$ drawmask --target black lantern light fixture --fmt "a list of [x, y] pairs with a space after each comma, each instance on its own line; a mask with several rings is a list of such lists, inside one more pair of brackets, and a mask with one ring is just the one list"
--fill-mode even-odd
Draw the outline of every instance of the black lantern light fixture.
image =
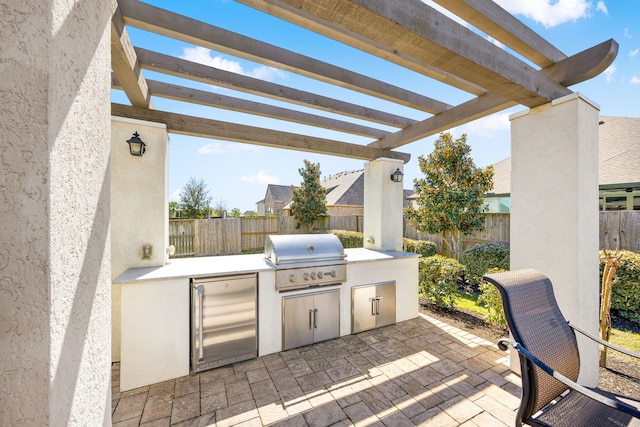
[[390, 176], [390, 178], [392, 181], [397, 183], [402, 182], [403, 176], [404, 175], [402, 171], [401, 172], [399, 168], [397, 168], [395, 172], [393, 172]]
[[145, 151], [146, 144], [141, 140], [137, 131], [132, 134], [134, 135], [126, 142], [129, 144], [130, 154], [133, 156], [137, 156], [142, 157]]

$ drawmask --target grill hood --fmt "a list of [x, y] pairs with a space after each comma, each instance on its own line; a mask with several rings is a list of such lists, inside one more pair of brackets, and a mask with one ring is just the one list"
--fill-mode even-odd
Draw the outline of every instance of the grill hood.
[[265, 239], [265, 258], [268, 262], [277, 267], [288, 267], [308, 265], [313, 265], [342, 264], [346, 263], [344, 250], [343, 246], [338, 237], [332, 234], [296, 234], [294, 235], [268, 235]]

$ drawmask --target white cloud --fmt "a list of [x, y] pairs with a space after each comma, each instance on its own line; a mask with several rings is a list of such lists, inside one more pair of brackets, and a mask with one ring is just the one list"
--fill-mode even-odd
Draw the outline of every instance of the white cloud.
[[175, 190], [169, 195], [169, 201], [173, 201], [178, 202], [180, 201], [180, 196], [182, 189], [183, 188], [179, 188]]
[[603, 0], [600, 0], [597, 2], [596, 9], [599, 11], [605, 14], [606, 15], [608, 15], [608, 10]]
[[510, 129], [509, 113], [503, 112], [501, 113], [497, 113], [474, 121], [461, 126], [460, 133], [466, 133], [469, 135], [476, 135], [487, 138], [492, 137], [498, 132]]
[[225, 58], [221, 56], [212, 56], [213, 51], [203, 47], [197, 46], [183, 49], [183, 54], [180, 58], [226, 71], [248, 76], [267, 81], [273, 81], [277, 79], [288, 79], [288, 73], [270, 66], [258, 66], [251, 70], [245, 70], [239, 62]]
[[263, 170], [259, 170], [255, 175], [247, 176], [241, 176], [241, 181], [251, 184], [263, 185], [266, 184], [276, 184], [280, 183], [279, 178], [269, 175]]
[[604, 70], [603, 74], [605, 75], [607, 83], [610, 83], [613, 79], [613, 74], [616, 72], [617, 68], [615, 64], [613, 64], [608, 67], [608, 68]]
[[212, 142], [214, 143], [209, 143], [198, 149], [197, 153], [200, 155], [218, 154], [227, 153], [234, 153], [252, 151], [262, 151], [262, 147], [257, 145], [231, 142], [223, 145], [219, 142]]
[[218, 154], [222, 153], [225, 151], [222, 146], [221, 144], [216, 142], [217, 143], [209, 143], [199, 149], [198, 149], [197, 153], [201, 155]]
[[631, 57], [635, 57], [640, 51], [640, 49], [638, 48], [635, 49], [629, 52], [629, 56]]
[[[548, 28], [556, 26], [566, 22], [573, 21], [589, 16], [590, 9], [593, 5], [590, 1], [584, 0], [495, 0], [499, 5], [511, 13], [523, 15], [543, 25]], [[601, 0], [598, 4], [598, 8], [600, 11], [600, 2], [604, 8], [604, 4]]]
[[630, 80], [630, 83], [636, 85], [640, 84], [640, 78], [634, 75]]

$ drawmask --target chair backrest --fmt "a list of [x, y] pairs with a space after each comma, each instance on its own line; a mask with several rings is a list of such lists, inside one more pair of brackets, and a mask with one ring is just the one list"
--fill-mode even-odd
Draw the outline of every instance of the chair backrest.
[[[555, 299], [551, 282], [545, 275], [534, 269], [526, 269], [485, 275], [484, 279], [496, 286], [501, 294], [506, 318], [513, 338], [550, 367], [573, 381], [577, 380], [580, 364], [577, 344], [575, 336], [561, 312]], [[520, 415], [527, 419], [567, 389], [567, 387], [520, 356], [520, 363], [523, 386], [523, 399], [520, 410]]]

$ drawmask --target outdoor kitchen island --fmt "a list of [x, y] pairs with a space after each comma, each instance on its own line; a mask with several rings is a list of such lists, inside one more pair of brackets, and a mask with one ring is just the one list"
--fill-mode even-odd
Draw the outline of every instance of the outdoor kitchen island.
[[[330, 293], [337, 297], [338, 336], [352, 334], [352, 290], [357, 289], [375, 289], [380, 285], [395, 284], [395, 323], [418, 317], [418, 254], [393, 251], [358, 249], [346, 249], [346, 279], [341, 282], [280, 293], [276, 288], [276, 268], [267, 261], [262, 254], [173, 259], [163, 267], [139, 268], [129, 269], [115, 279], [112, 285], [121, 287], [120, 368], [120, 388], [124, 391], [190, 374], [190, 350], [191, 330], [190, 309], [191, 278], [221, 277], [255, 273], [257, 277], [257, 325], [258, 357], [283, 350], [283, 302], [287, 299]], [[382, 298], [374, 296], [365, 300], [374, 315]], [[327, 316], [322, 313], [312, 320], [324, 324]]]

